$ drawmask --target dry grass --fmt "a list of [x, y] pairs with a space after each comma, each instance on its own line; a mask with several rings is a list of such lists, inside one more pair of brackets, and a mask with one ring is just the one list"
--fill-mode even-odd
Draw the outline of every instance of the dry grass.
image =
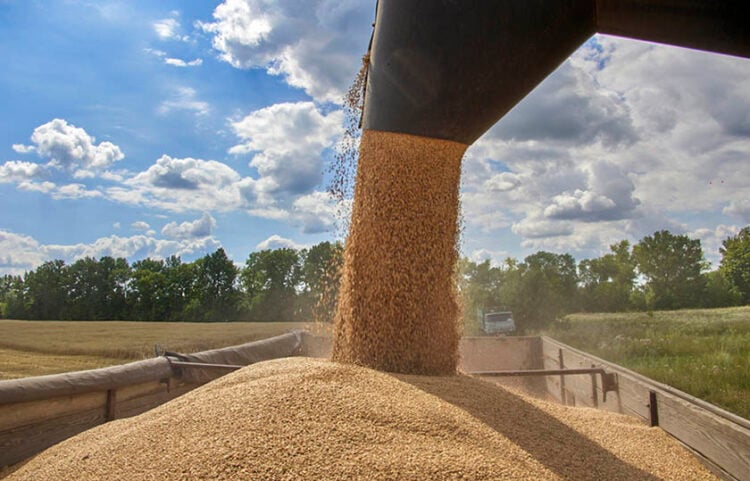
[[661, 429], [648, 427], [627, 416], [545, 403], [467, 376], [432, 377], [392, 375], [350, 365], [298, 358], [269, 361], [244, 368], [138, 417], [111, 422], [56, 445], [11, 474], [8, 480], [131, 480], [138, 479], [293, 480], [303, 479], [350, 480], [422, 479], [437, 480], [647, 480], [712, 480], [716, 479]]
[[168, 350], [180, 352], [193, 352], [243, 343], [274, 336], [293, 329], [309, 327], [307, 323], [202, 323], [91, 321], [24, 321], [0, 320], [0, 379], [7, 379], [96, 368], [154, 356], [154, 345], [158, 344]]
[[95, 356], [89, 356], [81, 355], [73, 356], [4, 349], [0, 349], [0, 380], [21, 378], [31, 376], [54, 374], [62, 372], [84, 370], [114, 365], [122, 364], [124, 360]]

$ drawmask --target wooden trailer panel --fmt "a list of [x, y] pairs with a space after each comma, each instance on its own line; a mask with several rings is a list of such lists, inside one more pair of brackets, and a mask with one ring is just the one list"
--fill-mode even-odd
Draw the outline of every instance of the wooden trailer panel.
[[48, 399], [2, 405], [0, 412], [0, 466], [10, 465], [25, 459], [42, 450], [79, 433], [111, 420], [136, 415], [149, 410], [198, 386], [185, 384], [173, 378], [173, 386], [168, 392], [166, 384], [155, 381], [113, 389], [63, 396]]
[[[155, 358], [118, 366], [79, 372], [9, 381], [0, 381], [0, 468], [18, 463], [43, 450], [72, 436], [106, 422], [143, 413], [225, 374], [227, 370], [203, 369], [201, 376], [187, 375], [179, 369], [173, 369], [166, 358]], [[294, 355], [302, 344], [302, 332], [292, 332], [287, 334], [228, 348], [192, 354], [198, 356], [246, 355], [248, 359], [264, 359]]]
[[460, 355], [459, 369], [463, 372], [513, 370], [524, 369], [529, 370], [542, 368], [540, 360], [541, 338], [536, 337], [472, 337], [462, 338], [459, 345]]
[[[673, 388], [656, 382], [646, 377], [578, 350], [543, 335], [541, 339], [545, 369], [558, 369], [561, 357], [565, 368], [600, 366], [617, 375], [617, 392], [608, 392], [605, 403], [599, 379], [594, 385], [589, 375], [567, 375], [561, 383], [560, 376], [546, 376], [549, 394], [562, 402], [608, 410], [635, 416], [652, 425], [657, 425], [692, 451], [711, 469], [718, 475], [727, 480], [750, 481], [750, 421], [742, 418]], [[597, 402], [592, 400], [594, 390], [597, 395]], [[565, 392], [564, 400], [561, 392]]]
[[603, 367], [615, 373], [618, 387], [617, 392], [608, 392], [605, 398], [600, 377], [592, 375], [556, 376], [547, 376], [547, 389], [553, 397], [563, 404], [593, 407], [613, 412], [623, 413], [640, 418], [646, 422], [650, 422], [649, 399], [649, 388], [637, 379], [629, 375], [627, 371], [615, 365], [589, 355], [546, 337], [542, 337], [542, 348], [544, 369]]
[[659, 427], [679, 440], [702, 458], [712, 462], [714, 466], [742, 481], [750, 480], [750, 429], [729, 421], [713, 414], [689, 402], [667, 393], [656, 392], [656, 398], [658, 407]]

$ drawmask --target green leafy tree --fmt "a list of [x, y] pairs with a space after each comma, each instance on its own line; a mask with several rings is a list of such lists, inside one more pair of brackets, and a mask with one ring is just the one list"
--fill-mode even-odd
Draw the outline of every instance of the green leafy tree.
[[164, 262], [166, 281], [166, 289], [164, 302], [166, 306], [166, 319], [174, 321], [188, 319], [187, 307], [193, 298], [195, 292], [197, 292], [196, 277], [196, 267], [195, 263], [183, 263], [179, 256], [171, 256]]
[[498, 294], [499, 304], [504, 307], [511, 307], [517, 305], [516, 299], [521, 285], [521, 270], [518, 260], [508, 257], [499, 268], [503, 272], [502, 281], [498, 287]]
[[575, 305], [576, 290], [578, 282], [575, 259], [569, 254], [557, 254], [541, 251], [525, 258], [523, 263], [519, 264], [517, 271], [509, 275], [510, 285], [510, 292], [513, 300], [511, 305], [518, 329], [522, 331], [529, 331], [542, 328], [570, 309]]
[[148, 259], [148, 258], [133, 263], [132, 268], [131, 281], [129, 285], [129, 297], [131, 308], [130, 319], [146, 321], [160, 321], [167, 320], [169, 316], [168, 291], [168, 278], [164, 261]]
[[28, 315], [30, 319], [53, 320], [65, 318], [69, 305], [69, 286], [70, 280], [69, 269], [62, 260], [54, 260], [43, 263], [35, 270], [27, 273], [24, 280], [25, 293], [24, 297], [28, 307]]
[[0, 302], [4, 302], [7, 295], [13, 290], [15, 282], [16, 277], [8, 274], [4, 274], [0, 279]]
[[578, 273], [581, 286], [580, 307], [584, 310], [596, 312], [615, 312], [628, 310], [636, 276], [635, 269], [635, 262], [631, 253], [630, 244], [626, 239], [609, 247], [611, 252], [599, 258], [582, 260], [579, 264]]
[[21, 276], [4, 275], [0, 283], [0, 317], [7, 319], [28, 319], [30, 318], [26, 299], [24, 281]]
[[250, 254], [240, 275], [242, 285], [248, 300], [250, 319], [260, 321], [282, 321], [293, 320], [297, 318], [297, 297], [301, 282], [301, 274], [302, 270], [298, 251], [291, 248], [281, 248], [281, 249], [257, 251]]
[[75, 320], [92, 320], [96, 319], [97, 305], [98, 298], [96, 280], [98, 267], [96, 258], [87, 257], [78, 260], [71, 264], [68, 270], [69, 276], [68, 293], [69, 309], [66, 317]]
[[207, 321], [227, 321], [236, 319], [239, 311], [240, 295], [235, 284], [238, 276], [238, 269], [227, 256], [222, 247], [213, 253], [198, 259], [195, 263], [195, 285], [191, 293], [191, 299], [186, 308], [186, 315], [190, 320]]
[[673, 235], [669, 231], [663, 230], [643, 238], [633, 249], [633, 254], [638, 270], [646, 278], [645, 290], [647, 307], [655, 309], [675, 309], [700, 306], [706, 284], [702, 271], [707, 267], [699, 239], [691, 239], [685, 235]]
[[97, 307], [96, 318], [101, 320], [124, 319], [128, 319], [129, 309], [127, 298], [127, 286], [131, 277], [131, 269], [126, 259], [122, 258], [114, 258], [109, 256], [105, 256], [99, 259], [98, 266], [96, 273], [97, 297]]
[[302, 291], [297, 295], [298, 303], [297, 317], [303, 320], [312, 319], [322, 322], [329, 322], [333, 320], [337, 304], [343, 258], [343, 246], [337, 242], [333, 243], [326, 241], [315, 245], [308, 250], [304, 250], [300, 252]]
[[130, 278], [130, 267], [124, 258], [114, 258], [106, 256], [98, 260], [91, 257], [87, 257], [77, 260], [67, 268], [68, 276], [68, 310], [64, 317], [79, 320], [106, 320], [127, 318], [127, 291], [126, 287]]
[[720, 268], [722, 273], [731, 284], [732, 288], [739, 297], [742, 304], [750, 304], [750, 226], [742, 229], [736, 236], [732, 236], [724, 240], [720, 249], [722, 257]]
[[462, 258], [459, 262], [459, 290], [461, 297], [463, 310], [464, 328], [465, 333], [469, 335], [481, 333], [480, 314], [504, 306], [501, 296], [501, 288], [504, 278], [504, 273], [501, 267], [493, 267], [488, 259], [478, 264], [466, 258]]
[[713, 308], [725, 307], [738, 305], [742, 303], [741, 295], [734, 287], [721, 270], [715, 270], [705, 274], [706, 286], [702, 307]]

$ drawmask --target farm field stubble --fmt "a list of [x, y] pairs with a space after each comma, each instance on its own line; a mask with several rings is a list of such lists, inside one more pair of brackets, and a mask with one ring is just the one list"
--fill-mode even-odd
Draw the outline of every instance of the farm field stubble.
[[750, 420], [750, 306], [732, 308], [620, 313], [593, 313], [568, 315], [544, 333], [555, 339], [669, 385]]
[[10, 379], [103, 367], [153, 357], [155, 343], [168, 350], [179, 352], [193, 352], [239, 344], [278, 335], [294, 329], [309, 327], [310, 323], [278, 322], [262, 323], [244, 322], [216, 323], [160, 322], [96, 321], [34, 321], [0, 320], [0, 379]]

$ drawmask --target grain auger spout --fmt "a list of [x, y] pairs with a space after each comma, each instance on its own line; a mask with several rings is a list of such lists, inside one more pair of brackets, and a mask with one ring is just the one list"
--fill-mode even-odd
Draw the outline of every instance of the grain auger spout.
[[334, 335], [333, 359], [388, 371], [424, 374], [449, 374], [457, 369], [460, 309], [456, 298], [455, 271], [457, 260], [459, 185], [462, 155], [469, 146], [523, 98], [596, 31], [743, 56], [750, 55], [750, 30], [745, 28], [744, 1], [689, 0], [379, 0], [370, 51], [357, 177]]
[[520, 101], [585, 41], [597, 32], [746, 57], [750, 56], [750, 31], [747, 27], [744, 1], [685, 0], [379, 0], [371, 52], [363, 121], [363, 129], [403, 133], [471, 144]]

